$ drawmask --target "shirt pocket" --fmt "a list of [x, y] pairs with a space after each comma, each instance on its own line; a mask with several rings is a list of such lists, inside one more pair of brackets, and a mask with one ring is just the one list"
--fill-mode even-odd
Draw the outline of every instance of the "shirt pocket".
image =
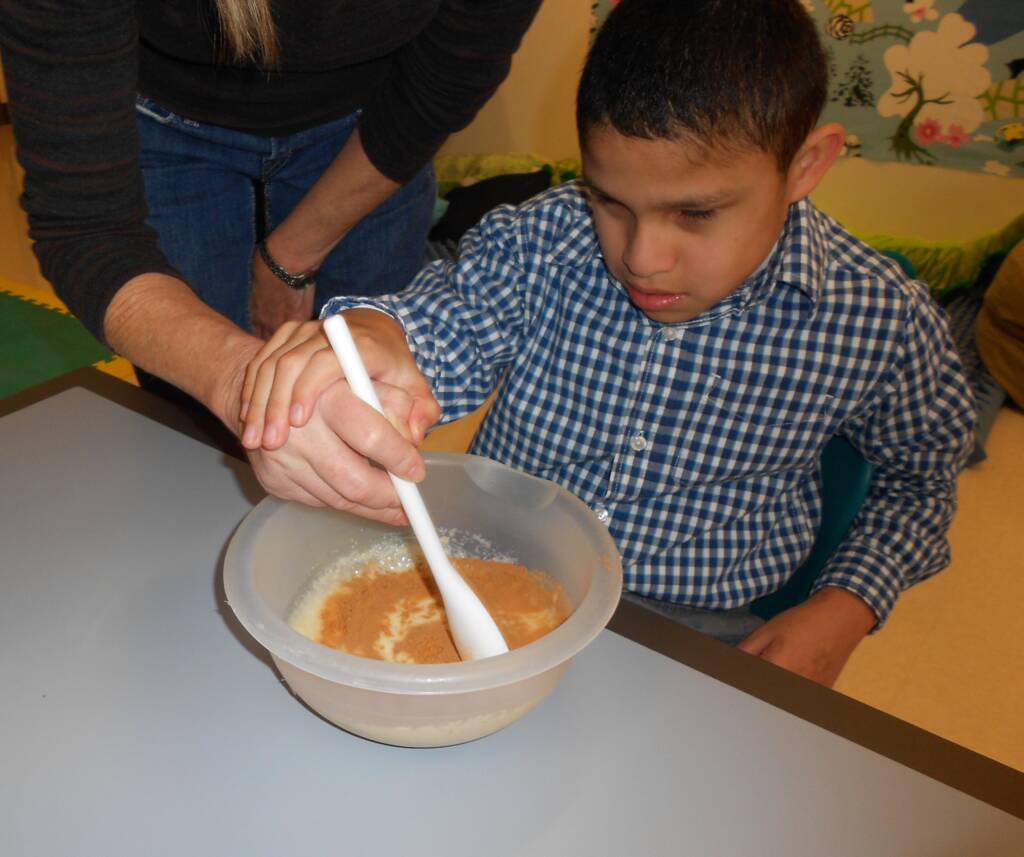
[[826, 388], [818, 388], [783, 375], [765, 383], [745, 383], [715, 375], [692, 420], [687, 421], [678, 438], [678, 445], [673, 457], [672, 481], [679, 486], [705, 485], [753, 479], [791, 471], [803, 471], [815, 465], [822, 448], [835, 431], [836, 396]]
[[575, 457], [562, 460], [556, 466], [540, 467], [533, 471], [536, 475], [560, 484], [589, 506], [612, 498], [611, 479], [614, 463], [614, 455], [610, 454]]

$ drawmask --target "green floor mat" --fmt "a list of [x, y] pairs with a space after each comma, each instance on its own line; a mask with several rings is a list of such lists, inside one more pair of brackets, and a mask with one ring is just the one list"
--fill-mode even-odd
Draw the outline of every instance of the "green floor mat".
[[63, 312], [37, 304], [7, 292], [0, 290], [0, 399], [41, 382], [77, 368], [110, 359], [113, 355], [86, 330], [77, 319]]

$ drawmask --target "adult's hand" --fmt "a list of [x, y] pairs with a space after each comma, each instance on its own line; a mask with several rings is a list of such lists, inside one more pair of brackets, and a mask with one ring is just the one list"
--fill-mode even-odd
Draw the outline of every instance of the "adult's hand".
[[834, 587], [824, 587], [802, 603], [775, 616], [743, 640], [737, 648], [829, 687], [833, 686], [846, 662], [858, 644], [877, 622], [875, 614], [863, 600], [849, 591]]
[[248, 453], [257, 477], [265, 489], [278, 496], [316, 506], [328, 506], [391, 524], [403, 524], [407, 522], [386, 470], [415, 482], [426, 476], [424, 464], [411, 439], [396, 428], [407, 424], [413, 400], [400, 389], [378, 385], [378, 392], [393, 423], [357, 398], [343, 379], [328, 387], [316, 401], [310, 418], [303, 426], [291, 429], [286, 442], [275, 450], [257, 449]]
[[253, 331], [260, 339], [267, 340], [286, 321], [306, 321], [312, 317], [315, 297], [315, 286], [311, 285], [302, 290], [291, 289], [269, 270], [258, 251], [254, 251], [251, 264], [251, 279], [250, 314]]

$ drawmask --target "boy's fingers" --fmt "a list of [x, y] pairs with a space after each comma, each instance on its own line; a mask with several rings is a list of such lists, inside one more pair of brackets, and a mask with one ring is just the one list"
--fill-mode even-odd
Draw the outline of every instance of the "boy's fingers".
[[[321, 437], [317, 454], [308, 458], [309, 468], [303, 471], [303, 485], [328, 506], [376, 520], [398, 525], [407, 523], [391, 480], [385, 471], [373, 465], [361, 454], [332, 432], [328, 431]], [[359, 402], [361, 406], [366, 407], [373, 416], [382, 419], [376, 412]], [[330, 425], [320, 423], [326, 430]], [[348, 388], [344, 383], [336, 386]]]
[[317, 457], [314, 465], [327, 493], [318, 494], [331, 506], [344, 511], [350, 511], [361, 516], [390, 523], [404, 523], [405, 521], [393, 484], [385, 471], [371, 465], [353, 450], [339, 444], [333, 455]]
[[329, 388], [321, 398], [318, 406], [326, 422], [344, 443], [360, 455], [378, 464], [386, 470], [402, 478], [413, 481], [420, 481], [425, 475], [425, 467], [421, 457], [415, 447], [397, 431], [387, 418], [359, 399], [346, 384], [336, 384]]
[[767, 648], [774, 638], [774, 632], [767, 624], [761, 626], [756, 629], [736, 646], [738, 650], [743, 651], [755, 656], [760, 656]]
[[[403, 390], [411, 400], [408, 412], [403, 418], [408, 423], [410, 435], [416, 443], [420, 442], [428, 429], [436, 423], [441, 413], [429, 382], [421, 372], [411, 352], [405, 347], [395, 350], [390, 350], [377, 341], [367, 338], [360, 342], [361, 354], [380, 395], [386, 385]], [[397, 410], [392, 411], [397, 415], [406, 414]]]
[[391, 423], [402, 436], [416, 446], [422, 442], [427, 430], [436, 423], [440, 415], [440, 408], [432, 395], [412, 397], [405, 389], [379, 382], [375, 385], [386, 415]]
[[413, 443], [418, 444], [422, 443], [428, 430], [438, 421], [440, 414], [440, 407], [431, 395], [429, 398], [418, 397], [414, 399], [410, 413], [409, 422]]
[[429, 389], [429, 385], [421, 374], [413, 356], [404, 342], [400, 348], [389, 348], [387, 343], [363, 337], [357, 343], [368, 373], [373, 380], [385, 382], [408, 390], [414, 395], [418, 394], [420, 386]]

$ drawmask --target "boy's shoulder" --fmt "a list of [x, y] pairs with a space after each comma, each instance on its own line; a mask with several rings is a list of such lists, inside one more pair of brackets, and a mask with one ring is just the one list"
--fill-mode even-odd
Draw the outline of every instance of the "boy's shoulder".
[[825, 275], [821, 280], [821, 291], [819, 299], [827, 303], [838, 303], [876, 313], [895, 311], [902, 315], [922, 306], [933, 306], [934, 302], [926, 284], [913, 278], [896, 259], [886, 255], [849, 232], [837, 222], [808, 201], [805, 214], [809, 229], [820, 244], [817, 251], [824, 260]]
[[577, 262], [583, 256], [591, 256], [598, 245], [590, 217], [589, 206], [580, 182], [573, 180], [550, 188], [518, 205], [500, 205], [484, 216], [477, 229], [484, 240], [497, 240], [513, 246], [518, 254], [525, 257], [541, 257], [548, 263]]

